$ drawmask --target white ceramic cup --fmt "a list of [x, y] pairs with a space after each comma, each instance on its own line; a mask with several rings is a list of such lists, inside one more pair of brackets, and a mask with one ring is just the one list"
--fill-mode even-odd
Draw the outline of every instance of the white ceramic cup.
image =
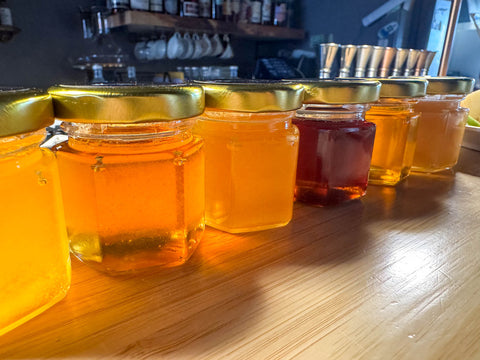
[[183, 40], [186, 48], [181, 58], [184, 59], [191, 59], [194, 53], [195, 47], [194, 43], [189, 33], [185, 33], [183, 37]]
[[202, 57], [205, 57], [212, 56], [212, 50], [213, 50], [211, 41], [206, 33], [204, 33], [201, 39], [202, 43]]
[[192, 57], [193, 59], [197, 59], [201, 57], [202, 57], [203, 51], [202, 42], [200, 36], [196, 33], [195, 32], [192, 36], [192, 40], [194, 44], [194, 51]]
[[162, 35], [160, 39], [156, 40], [154, 46], [154, 58], [158, 60], [163, 59], [166, 57], [167, 47], [167, 43], [166, 39], [164, 35]]
[[219, 34], [215, 34], [212, 38], [211, 40], [212, 46], [212, 52], [211, 56], [218, 56], [222, 54], [224, 50], [222, 42], [220, 38]]
[[171, 37], [168, 42], [167, 45], [167, 57], [170, 59], [175, 59], [180, 57], [185, 51], [185, 45], [181, 36], [179, 32], [175, 32]]
[[135, 44], [134, 51], [134, 55], [138, 60], [143, 61], [147, 59], [146, 56], [146, 50], [145, 52], [146, 46], [146, 42], [144, 41], [140, 41]]

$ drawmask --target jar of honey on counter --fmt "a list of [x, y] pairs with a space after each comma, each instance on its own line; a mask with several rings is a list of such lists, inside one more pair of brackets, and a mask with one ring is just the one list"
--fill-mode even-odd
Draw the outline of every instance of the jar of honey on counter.
[[368, 184], [394, 185], [409, 175], [413, 160], [416, 142], [418, 113], [414, 112], [414, 106], [421, 97], [425, 96], [428, 81], [419, 79], [378, 79], [381, 83], [380, 99], [371, 105], [370, 109], [366, 112], [365, 118], [376, 125], [376, 132], [369, 176]]
[[350, 80], [305, 80], [300, 82], [305, 88], [305, 98], [303, 107], [297, 111], [293, 122], [300, 130], [300, 140], [295, 192], [296, 200], [317, 206], [333, 205], [363, 196], [366, 192], [369, 171], [375, 135], [375, 124], [365, 121], [365, 113], [369, 107], [369, 103], [377, 101], [379, 97], [380, 83], [376, 81]]
[[422, 172], [436, 172], [452, 168], [457, 162], [467, 120], [468, 110], [460, 106], [460, 101], [473, 90], [474, 79], [461, 77], [428, 77], [427, 96], [420, 99], [414, 107], [415, 111], [421, 113], [418, 123], [418, 130], [417, 141], [412, 170]]
[[205, 139], [206, 224], [231, 233], [254, 231], [284, 226], [291, 220], [293, 207], [293, 196], [299, 137], [298, 130], [291, 122], [295, 109], [300, 108], [303, 95], [303, 86], [276, 82], [223, 82], [201, 83], [205, 91], [206, 110], [197, 122], [194, 132]]
[[63, 126], [69, 137], [68, 141], [55, 146], [58, 160], [68, 233], [71, 250], [79, 259], [101, 270], [111, 273], [131, 272], [153, 267], [169, 267], [184, 264], [196, 249], [204, 230], [204, 165], [203, 140], [191, 133], [195, 116], [203, 112], [204, 104], [204, 93], [200, 86], [175, 85], [153, 86], [113, 86], [57, 86], [49, 90], [53, 97], [56, 118], [64, 121]]
[[39, 147], [46, 135], [45, 127], [54, 123], [53, 110], [50, 96], [44, 92], [32, 89], [17, 89], [15, 90], [0, 90], [0, 196], [1, 200], [0, 235], [0, 336], [27, 321], [59, 301], [65, 296], [70, 286], [71, 272], [70, 261], [57, 166], [52, 151]]

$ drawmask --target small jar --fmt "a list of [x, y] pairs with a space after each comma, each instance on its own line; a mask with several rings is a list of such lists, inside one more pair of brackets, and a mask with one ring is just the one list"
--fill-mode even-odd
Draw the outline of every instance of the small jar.
[[380, 83], [376, 81], [346, 80], [321, 80], [309, 81], [305, 80], [300, 82], [305, 88], [305, 96], [303, 108], [297, 111], [293, 122], [300, 130], [300, 140], [295, 192], [296, 200], [312, 205], [319, 206], [332, 205], [363, 196], [366, 192], [369, 171], [375, 136], [375, 124], [365, 121], [365, 113], [369, 107], [368, 103], [377, 101], [379, 97]]
[[421, 98], [415, 106], [415, 111], [421, 114], [418, 123], [418, 131], [416, 148], [414, 156], [412, 170], [427, 173], [436, 172], [452, 168], [457, 163], [467, 120], [468, 110], [460, 106], [460, 102], [466, 95], [472, 91], [474, 82], [473, 78], [457, 77], [427, 77], [428, 82], [427, 91], [427, 96]]
[[49, 89], [53, 97], [56, 118], [64, 121], [63, 126], [69, 137], [68, 141], [56, 146], [67, 227], [71, 250], [80, 260], [98, 269], [111, 273], [131, 272], [153, 267], [170, 267], [184, 264], [196, 249], [204, 230], [204, 167], [203, 140], [191, 133], [194, 117], [202, 112], [204, 107], [204, 97], [202, 88], [197, 86], [166, 85], [160, 86], [116, 86], [60, 86]]
[[206, 108], [204, 113], [198, 120], [194, 132], [205, 139], [206, 175], [206, 223], [215, 228], [232, 233], [254, 231], [284, 226], [291, 220], [293, 207], [293, 196], [298, 146], [298, 129], [290, 123], [296, 109], [300, 107], [304, 89], [299, 85], [262, 82], [227, 82], [203, 82], [206, 99]]
[[369, 176], [368, 184], [389, 185], [394, 185], [409, 175], [413, 160], [416, 142], [418, 113], [414, 111], [414, 106], [421, 97], [425, 96], [427, 84], [427, 80], [413, 79], [378, 79], [381, 83], [380, 99], [371, 105], [370, 109], [366, 112], [365, 118], [376, 125], [376, 132]]
[[70, 261], [57, 166], [54, 155], [49, 149], [39, 148], [46, 135], [45, 127], [53, 124], [53, 110], [50, 95], [37, 89], [0, 90], [0, 196], [2, 200], [0, 222], [0, 336], [39, 314], [59, 301], [65, 296], [70, 286], [71, 272]]

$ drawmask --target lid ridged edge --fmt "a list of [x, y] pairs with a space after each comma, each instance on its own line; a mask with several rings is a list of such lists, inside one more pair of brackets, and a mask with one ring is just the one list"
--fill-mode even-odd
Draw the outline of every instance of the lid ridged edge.
[[65, 121], [89, 123], [117, 123], [121, 124], [154, 122], [179, 120], [200, 115], [204, 109], [204, 92], [200, 86], [182, 84], [178, 85], [132, 86], [124, 85], [78, 86], [68, 86], [62, 85], [51, 87], [48, 91], [52, 96], [55, 114], [56, 118]]
[[54, 121], [52, 101], [51, 96], [43, 90], [33, 89], [0, 89], [0, 137], [11, 136], [36, 131], [51, 125]]
[[376, 102], [379, 98], [380, 90], [381, 86], [380, 82], [373, 80], [361, 80], [340, 79], [336, 80], [300, 80], [295, 81], [305, 87], [304, 104], [358, 104]]
[[212, 108], [242, 112], [273, 112], [292, 111], [301, 107], [302, 103], [304, 90], [302, 86], [294, 83], [288, 82], [240, 81], [213, 81], [211, 82], [195, 82], [203, 87], [205, 91], [205, 104], [207, 108]]

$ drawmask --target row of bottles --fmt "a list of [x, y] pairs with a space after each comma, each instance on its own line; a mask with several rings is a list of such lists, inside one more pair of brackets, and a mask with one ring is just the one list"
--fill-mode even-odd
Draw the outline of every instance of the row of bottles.
[[293, 6], [292, 8], [293, 0], [107, 0], [107, 7], [111, 13], [121, 12], [127, 10], [136, 10], [177, 15], [184, 17], [194, 17], [214, 19], [219, 20], [236, 23], [249, 23], [280, 26], [289, 26], [290, 20], [292, 16]]

